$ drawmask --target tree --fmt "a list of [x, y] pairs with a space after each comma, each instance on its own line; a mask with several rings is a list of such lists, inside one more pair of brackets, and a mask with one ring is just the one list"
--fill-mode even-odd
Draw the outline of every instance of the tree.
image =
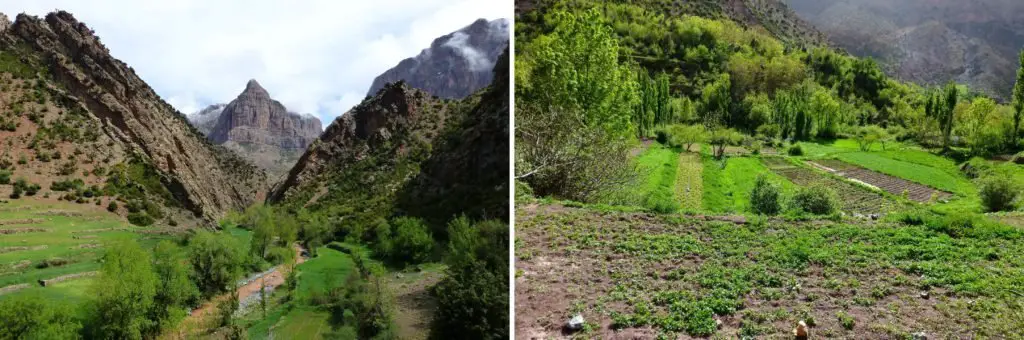
[[579, 14], [557, 11], [551, 13], [552, 32], [523, 45], [515, 61], [516, 93], [516, 178], [529, 184], [538, 195], [551, 195], [582, 201], [595, 201], [617, 188], [630, 182], [635, 175], [629, 152], [636, 133], [632, 120], [635, 106], [639, 102], [636, 78], [630, 67], [619, 62], [619, 47], [615, 34], [604, 22], [597, 11], [591, 10]]
[[48, 300], [38, 295], [17, 294], [0, 300], [0, 339], [80, 339], [81, 322], [76, 318], [73, 310], [66, 303]]
[[706, 142], [707, 138], [707, 133], [706, 128], [702, 125], [696, 124], [694, 125], [684, 126], [680, 125], [676, 125], [671, 128], [671, 143], [675, 145], [680, 145], [685, 146], [685, 150], [689, 152], [694, 144]]
[[729, 74], [721, 74], [716, 80], [706, 86], [702, 92], [701, 102], [702, 106], [701, 111], [701, 119], [705, 126], [712, 127], [728, 123], [727, 119], [729, 116], [729, 108], [732, 101], [730, 94], [731, 83]]
[[183, 255], [183, 251], [171, 241], [165, 240], [158, 243], [153, 251], [153, 268], [158, 280], [157, 292], [154, 298], [155, 303], [150, 318], [158, 323], [158, 329], [166, 329], [175, 325], [187, 315], [187, 309], [198, 300], [199, 292], [196, 286], [191, 280], [191, 269]]
[[937, 104], [933, 104], [933, 109], [937, 115], [943, 134], [943, 150], [948, 152], [952, 132], [954, 124], [954, 114], [959, 98], [959, 92], [955, 83], [950, 82], [944, 88], [942, 96], [936, 100]]
[[709, 139], [709, 143], [714, 147], [714, 157], [721, 159], [724, 155], [726, 146], [735, 145], [742, 141], [743, 135], [732, 129], [719, 128], [711, 131]]
[[874, 144], [884, 139], [887, 134], [885, 130], [880, 127], [875, 125], [871, 125], [857, 128], [854, 136], [861, 151], [869, 151]]
[[1020, 55], [1019, 68], [1017, 72], [1016, 82], [1014, 87], [1012, 96], [1013, 100], [1014, 113], [1013, 118], [1012, 141], [1013, 145], [1017, 146], [1019, 138], [1020, 125], [1021, 121], [1024, 116], [1024, 50]]
[[[989, 129], [989, 120], [996, 108], [996, 104], [992, 99], [981, 97], [974, 100], [966, 111], [962, 118], [961, 128], [971, 150], [972, 154], [977, 155], [984, 149], [991, 148], [989, 135], [998, 137], [998, 132]], [[997, 139], [996, 144], [999, 144]]]
[[463, 216], [448, 223], [449, 244], [448, 248], [446, 277], [431, 289], [431, 294], [436, 298], [437, 306], [431, 328], [431, 338], [504, 339], [508, 337], [509, 270], [508, 265], [508, 226], [500, 221], [484, 221], [473, 225]]
[[86, 324], [91, 338], [141, 339], [147, 335], [155, 333], [155, 322], [147, 317], [154, 305], [154, 298], [157, 294], [158, 278], [153, 270], [150, 254], [132, 240], [114, 242], [106, 247], [100, 274], [91, 287], [92, 301], [89, 305], [89, 320]]
[[233, 287], [234, 281], [240, 274], [243, 261], [242, 250], [229, 235], [216, 234], [206, 231], [199, 231], [189, 239], [188, 248], [189, 261], [192, 266], [194, 275], [193, 280], [205, 297], [209, 297]]
[[755, 183], [750, 196], [751, 210], [756, 213], [767, 215], [777, 215], [781, 209], [780, 192], [778, 185], [770, 182], [764, 174], [757, 176]]

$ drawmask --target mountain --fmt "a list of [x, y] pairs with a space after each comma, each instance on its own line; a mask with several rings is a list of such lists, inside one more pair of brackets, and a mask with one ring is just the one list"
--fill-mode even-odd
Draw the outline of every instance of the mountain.
[[[269, 200], [296, 209], [302, 208], [332, 213], [361, 229], [366, 228], [378, 218], [399, 213], [410, 213], [434, 221], [445, 221], [458, 213], [466, 213], [471, 217], [508, 218], [508, 154], [509, 112], [508, 59], [507, 47], [492, 75], [495, 83], [462, 100], [449, 100], [437, 98], [402, 81], [385, 85], [380, 91], [334, 121], [301, 157], [286, 179], [274, 188]], [[413, 210], [405, 203], [419, 199], [433, 200]], [[461, 197], [441, 197], [455, 194], [465, 194]]]
[[969, 85], [999, 99], [1007, 100], [1011, 92], [1017, 67], [1017, 59], [1024, 42], [1024, 22], [1019, 14], [1024, 12], [1024, 2], [1013, 0], [978, 0], [970, 1], [948, 0], [786, 0], [798, 14], [811, 22], [830, 37], [833, 42], [855, 55], [878, 59], [888, 73], [901, 79], [925, 85], [935, 85], [952, 80]]
[[189, 120], [215, 144], [222, 145], [234, 151], [268, 171], [274, 177], [279, 177], [288, 171], [301, 154], [322, 132], [320, 119], [310, 115], [302, 115], [288, 111], [283, 104], [271, 98], [270, 94], [255, 80], [250, 80], [243, 92], [228, 104], [215, 104], [189, 116]]
[[457, 99], [463, 98], [490, 84], [493, 78], [492, 73], [496, 60], [508, 43], [510, 24], [508, 19], [499, 19], [491, 21], [480, 19], [470, 25], [452, 33], [435, 39], [430, 46], [415, 57], [403, 60], [398, 65], [375, 78], [366, 96], [373, 96], [387, 84], [403, 80], [411, 87], [421, 89], [433, 95], [444, 98]]
[[[113, 210], [143, 224], [168, 215], [193, 216], [211, 223], [229, 211], [241, 209], [262, 199], [268, 185], [263, 171], [223, 148], [213, 145], [178, 112], [166, 102], [127, 65], [112, 56], [91, 29], [66, 12], [58, 11], [41, 18], [20, 13], [12, 24], [5, 16], [0, 21], [0, 101], [5, 107], [0, 118], [8, 128], [0, 137], [6, 145], [0, 153], [0, 165], [12, 172], [11, 178], [25, 179], [28, 186], [38, 185], [40, 193], [34, 199], [64, 199], [105, 205], [117, 199], [134, 208]], [[17, 193], [13, 187], [0, 185], [0, 194]]]
[[187, 116], [190, 123], [191, 123], [201, 132], [205, 135], [209, 136], [219, 119], [227, 104], [212, 104], [202, 110]]

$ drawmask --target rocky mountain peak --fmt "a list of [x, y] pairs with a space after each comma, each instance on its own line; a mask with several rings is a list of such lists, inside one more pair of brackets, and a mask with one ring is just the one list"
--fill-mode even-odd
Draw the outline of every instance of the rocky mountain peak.
[[509, 19], [499, 19], [491, 21], [479, 19], [468, 26], [434, 40], [429, 48], [425, 49], [417, 56], [403, 60], [396, 66], [376, 78], [368, 92], [367, 96], [373, 96], [386, 84], [404, 80], [412, 87], [420, 89], [438, 97], [456, 99], [463, 98], [490, 84], [492, 80], [491, 70], [508, 41], [510, 30]]
[[270, 99], [269, 92], [265, 89], [258, 83], [256, 79], [251, 79], [247, 82], [245, 90], [241, 93], [239, 97], [244, 96], [261, 98]]

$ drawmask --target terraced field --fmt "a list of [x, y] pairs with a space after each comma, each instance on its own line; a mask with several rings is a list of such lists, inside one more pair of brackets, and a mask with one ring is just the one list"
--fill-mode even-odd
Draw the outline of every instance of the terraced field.
[[843, 211], [865, 214], [879, 214], [897, 209], [899, 204], [878, 193], [845, 181], [830, 177], [825, 174], [804, 167], [798, 166], [784, 159], [776, 157], [764, 157], [764, 161], [766, 166], [774, 172], [786, 178], [795, 184], [802, 186], [808, 186], [818, 183], [823, 183], [837, 192], [843, 205]]
[[953, 194], [946, 192], [934, 189], [924, 185], [863, 168], [855, 165], [838, 160], [831, 160], [828, 159], [811, 162], [835, 171], [836, 175], [857, 180], [879, 188], [894, 195], [900, 196], [906, 193], [907, 198], [919, 202], [941, 201], [950, 198]]
[[169, 238], [172, 231], [155, 228], [143, 228], [132, 226], [118, 219], [113, 215], [96, 208], [71, 203], [55, 202], [44, 203], [30, 200], [14, 200], [0, 204], [0, 298], [9, 294], [43, 294], [63, 298], [71, 303], [82, 300], [92, 276], [100, 266], [99, 260], [104, 242], [120, 238], [137, 238], [146, 248], [155, 245], [159, 240]]

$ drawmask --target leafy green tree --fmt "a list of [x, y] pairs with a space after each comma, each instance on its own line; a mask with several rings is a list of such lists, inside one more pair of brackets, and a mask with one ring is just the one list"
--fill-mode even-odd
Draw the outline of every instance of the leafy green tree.
[[1020, 55], [1019, 68], [1017, 72], [1016, 81], [1012, 94], [1014, 111], [1013, 118], [1012, 138], [1011, 142], [1016, 146], [1018, 142], [1019, 138], [1020, 125], [1021, 121], [1024, 116], [1024, 50]]
[[392, 260], [408, 264], [414, 264], [426, 262], [430, 258], [434, 245], [434, 241], [425, 222], [421, 219], [409, 217], [400, 217], [393, 220], [391, 224], [394, 230], [392, 241]]
[[670, 129], [670, 143], [673, 145], [683, 146], [688, 153], [694, 144], [706, 142], [708, 135], [706, 129], [703, 125], [696, 124], [687, 126], [681, 125], [673, 125]]
[[714, 156], [720, 159], [724, 156], [726, 146], [736, 145], [742, 141], [743, 135], [733, 129], [719, 128], [711, 131], [708, 140], [710, 144], [714, 147]]
[[188, 240], [188, 253], [189, 261], [193, 269], [193, 279], [204, 296], [208, 297], [227, 290], [234, 286], [234, 281], [241, 273], [244, 256], [242, 251], [230, 235], [220, 234], [214, 234], [208, 231], [199, 231]]
[[437, 300], [438, 304], [431, 329], [431, 338], [502, 339], [508, 338], [508, 305], [509, 301], [508, 290], [508, 226], [499, 221], [480, 222], [472, 226], [464, 216], [450, 222], [448, 226], [449, 244], [447, 262], [449, 266], [444, 279], [431, 289], [431, 293]]
[[553, 195], [581, 201], [595, 201], [631, 180], [635, 175], [629, 157], [631, 142], [636, 135], [633, 119], [633, 110], [639, 101], [637, 80], [629, 66], [619, 62], [620, 50], [615, 34], [604, 22], [599, 12], [593, 10], [580, 13], [556, 11], [545, 17], [553, 27], [552, 32], [525, 43], [519, 51], [515, 62], [517, 123], [516, 133], [516, 178], [529, 184], [538, 195]]
[[74, 312], [67, 304], [57, 301], [50, 301], [39, 295], [17, 294], [0, 300], [0, 339], [20, 339], [35, 340], [58, 339], [79, 339], [82, 322], [75, 317]]
[[943, 134], [943, 150], [949, 150], [950, 138], [955, 123], [954, 114], [959, 98], [959, 92], [955, 84], [951, 82], [945, 86], [941, 99], [937, 100], [937, 104], [932, 104], [938, 107], [933, 109], [937, 110], [937, 115]]
[[[980, 154], [982, 150], [992, 148], [990, 136], [996, 136], [998, 139], [998, 133], [989, 124], [989, 120], [993, 117], [997, 104], [991, 99], [983, 97], [979, 97], [971, 103], [969, 108], [962, 117], [962, 121], [960, 127], [967, 142], [971, 149], [972, 154], [976, 155]], [[998, 140], [994, 143], [999, 144]]]
[[182, 249], [172, 242], [165, 240], [158, 243], [153, 250], [153, 268], [158, 279], [158, 285], [156, 294], [154, 298], [155, 303], [150, 318], [158, 323], [158, 329], [167, 329], [174, 326], [187, 315], [188, 309], [199, 299], [199, 291], [191, 279], [191, 268], [183, 255]]
[[885, 130], [880, 127], [875, 125], [860, 127], [855, 129], [854, 139], [856, 140], [861, 151], [870, 151], [872, 146], [876, 143], [883, 140], [887, 134]]
[[706, 86], [702, 92], [701, 103], [701, 118], [705, 126], [712, 127], [722, 125], [728, 123], [727, 119], [729, 116], [730, 104], [732, 100], [730, 93], [731, 82], [729, 74], [721, 74], [716, 80]]
[[157, 330], [155, 322], [147, 317], [154, 306], [154, 299], [157, 294], [158, 278], [153, 270], [150, 254], [132, 240], [114, 242], [106, 247], [100, 274], [93, 284], [90, 291], [93, 300], [89, 303], [89, 322], [87, 322], [87, 332], [91, 338], [104, 339], [141, 339]]
[[841, 106], [835, 99], [830, 92], [822, 88], [818, 88], [813, 94], [810, 101], [810, 111], [814, 116], [814, 120], [816, 127], [816, 136], [819, 138], [825, 138], [829, 139], [838, 137], [838, 131], [841, 120]]

